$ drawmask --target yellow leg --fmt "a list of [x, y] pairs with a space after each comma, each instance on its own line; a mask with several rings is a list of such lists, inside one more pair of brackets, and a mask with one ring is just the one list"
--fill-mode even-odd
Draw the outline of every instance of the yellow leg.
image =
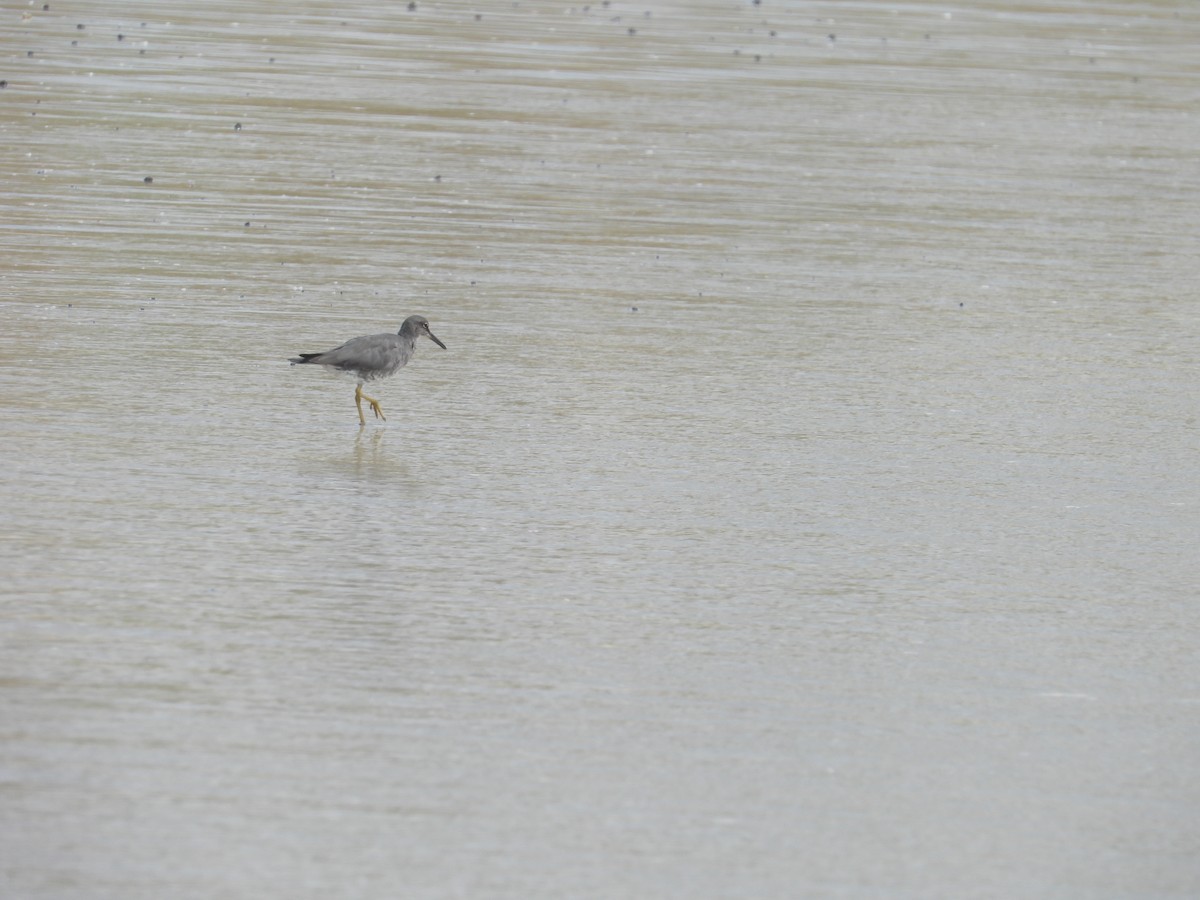
[[362, 409], [362, 385], [357, 385], [356, 390], [355, 397], [358, 413], [360, 420], [360, 427], [365, 426], [365, 418]]
[[356, 388], [355, 398], [361, 425], [365, 425], [365, 417], [362, 410], [362, 401], [365, 399], [371, 407], [375, 416], [380, 419], [386, 420], [380, 405], [378, 401], [362, 392], [362, 386], [360, 383]]

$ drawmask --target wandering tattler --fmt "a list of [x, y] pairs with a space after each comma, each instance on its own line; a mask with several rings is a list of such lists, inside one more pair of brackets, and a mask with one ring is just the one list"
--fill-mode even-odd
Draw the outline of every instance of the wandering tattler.
[[418, 336], [425, 335], [440, 347], [446, 349], [445, 345], [430, 330], [428, 321], [421, 315], [412, 315], [405, 320], [397, 334], [386, 333], [357, 337], [331, 350], [321, 353], [306, 353], [290, 359], [291, 364], [314, 364], [323, 366], [329, 371], [350, 376], [357, 380], [355, 398], [361, 427], [366, 423], [362, 408], [362, 400], [368, 402], [377, 418], [386, 419], [378, 401], [362, 392], [364, 383], [390, 377], [407, 364], [414, 352]]

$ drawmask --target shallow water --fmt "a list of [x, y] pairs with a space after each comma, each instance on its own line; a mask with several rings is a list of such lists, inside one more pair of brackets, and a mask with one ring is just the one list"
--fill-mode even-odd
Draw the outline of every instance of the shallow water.
[[[303, 896], [1186, 897], [1200, 890], [1197, 856], [1197, 334], [1200, 16], [1173, 3], [888, 4], [418, 5], [184, 3], [108, 4], [103, 18], [38, 3], [0, 23], [1, 227], [0, 468], [3, 881], [19, 897]], [[412, 364], [376, 392], [389, 419], [359, 429], [351, 385], [286, 364], [286, 357], [397, 326], [411, 312], [425, 313], [448, 350], [424, 343]]]

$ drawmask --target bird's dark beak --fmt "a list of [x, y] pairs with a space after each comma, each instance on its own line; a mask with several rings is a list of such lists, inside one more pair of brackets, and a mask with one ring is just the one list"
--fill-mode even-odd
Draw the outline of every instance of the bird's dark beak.
[[426, 325], [425, 331], [429, 338], [435, 343], [442, 349], [444, 350], [446, 349], [446, 345], [434, 335], [430, 329]]

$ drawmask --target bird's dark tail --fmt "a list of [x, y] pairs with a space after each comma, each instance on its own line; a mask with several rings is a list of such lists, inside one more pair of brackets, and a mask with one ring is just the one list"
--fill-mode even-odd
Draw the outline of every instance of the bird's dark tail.
[[302, 353], [297, 357], [288, 359], [292, 365], [308, 363], [314, 362], [316, 358], [322, 355], [322, 353]]

